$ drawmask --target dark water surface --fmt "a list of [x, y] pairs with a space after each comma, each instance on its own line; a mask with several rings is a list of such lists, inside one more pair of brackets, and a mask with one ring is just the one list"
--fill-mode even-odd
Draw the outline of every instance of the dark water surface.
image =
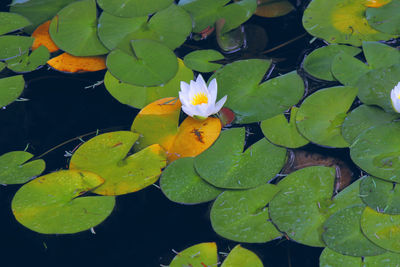
[[[0, 266], [150, 266], [168, 265], [174, 255], [172, 249], [179, 251], [197, 243], [216, 241], [220, 252], [229, 252], [237, 243], [221, 238], [212, 230], [209, 218], [210, 203], [191, 206], [177, 204], [168, 200], [157, 187], [151, 186], [138, 192], [117, 197], [116, 206], [109, 218], [95, 228], [96, 235], [88, 231], [70, 235], [44, 235], [33, 232], [19, 224], [15, 219], [10, 209], [12, 197], [21, 185], [14, 186], [0, 186]], [[69, 139], [95, 131], [128, 130], [138, 110], [121, 104], [108, 94], [103, 85], [92, 88], [85, 88], [103, 79], [104, 71], [95, 73], [69, 75], [44, 68], [31, 73], [24, 75], [27, 85], [22, 97], [30, 100], [25, 102], [14, 102], [5, 109], [0, 111], [0, 154], [15, 150], [23, 150], [29, 144], [28, 151], [38, 156]], [[309, 247], [283, 239], [261, 244], [241, 244], [256, 253], [262, 260], [265, 266], [282, 267], [292, 266], [305, 267], [318, 267], [318, 258], [322, 249]], [[270, 42], [264, 49], [265, 51], [304, 33], [300, 23], [304, 2], [296, 11], [282, 18], [268, 19], [253, 17], [249, 22], [265, 28]], [[274, 57], [278, 62], [272, 75], [277, 75], [298, 68], [304, 53], [321, 44], [316, 42], [309, 46], [310, 35], [267, 55]], [[81, 141], [74, 140], [42, 156], [47, 165], [45, 173], [68, 167], [68, 157], [64, 157], [65, 151], [72, 151]], [[199, 43], [204, 47], [215, 47], [215, 37]], [[321, 83], [309, 81], [309, 87], [324, 87]], [[189, 51], [187, 47], [176, 52], [181, 56]], [[243, 54], [237, 53], [229, 57], [240, 58]], [[3, 7], [8, 1], [0, 0]], [[82, 138], [87, 141], [93, 135]], [[250, 52], [247, 56], [254, 57]], [[253, 124], [255, 131], [258, 126]], [[193, 42], [187, 44], [199, 44]]]

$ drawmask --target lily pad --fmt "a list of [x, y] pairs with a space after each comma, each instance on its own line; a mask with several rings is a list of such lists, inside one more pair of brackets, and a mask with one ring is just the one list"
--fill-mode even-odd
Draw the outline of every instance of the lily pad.
[[215, 232], [225, 238], [239, 242], [262, 243], [272, 240], [281, 236], [281, 234], [270, 221], [267, 205], [279, 190], [277, 186], [270, 184], [265, 184], [255, 188], [246, 190], [226, 191], [220, 194], [213, 204], [210, 216], [212, 226]]
[[45, 163], [42, 159], [26, 162], [34, 156], [32, 154], [24, 151], [12, 151], [14, 152], [9, 152], [0, 156], [0, 184], [17, 184], [24, 183], [28, 181], [34, 177], [40, 175], [44, 171], [45, 167]]
[[353, 87], [346, 87], [339, 86], [322, 89], [307, 97], [300, 107], [296, 117], [297, 128], [301, 134], [309, 140], [315, 143], [326, 146], [335, 147], [347, 147], [349, 145], [343, 137], [341, 133], [341, 127], [347, 112], [351, 106], [357, 94], [357, 88]]
[[397, 49], [388, 45], [378, 42], [363, 42], [362, 46], [364, 55], [367, 61], [370, 68], [375, 69], [386, 67], [396, 64], [400, 63], [400, 51]]
[[33, 43], [34, 39], [30, 37], [22, 36], [8, 35], [4, 35], [6, 36], [0, 36], [0, 59], [5, 59], [3, 60], [9, 59], [26, 54], [28, 54], [29, 50]]
[[396, 215], [386, 214], [380, 213], [369, 207], [366, 207], [362, 215], [361, 220], [361, 227], [364, 234], [373, 242], [379, 246], [390, 251], [400, 253], [400, 215]]
[[211, 72], [216, 70], [222, 66], [223, 65], [216, 63], [211, 62], [224, 59], [224, 56], [219, 52], [215, 50], [210, 49], [208, 50], [196, 50], [188, 54], [184, 57], [184, 62], [186, 66], [193, 70], [201, 72]]
[[225, 33], [230, 31], [238, 27], [249, 19], [253, 15], [256, 10], [257, 6], [257, 0], [241, 0], [225, 6], [219, 9], [219, 18], [225, 20], [225, 24], [221, 30], [221, 33]]
[[78, 197], [100, 185], [105, 181], [100, 177], [94, 173], [77, 170], [64, 170], [51, 173], [33, 180], [20, 188], [15, 195], [12, 201], [12, 210], [15, 217], [22, 225], [34, 231], [45, 234], [67, 234], [74, 233], [86, 230], [97, 225], [107, 218], [113, 210], [115, 203], [115, 197], [109, 197], [100, 196]]
[[295, 9], [296, 8], [292, 5], [290, 1], [286, 0], [261, 0], [257, 2], [258, 4], [255, 14], [255, 15], [270, 18], [272, 18], [286, 15]]
[[312, 35], [324, 39], [330, 43], [339, 43], [350, 44], [356, 46], [361, 46], [362, 41], [371, 41], [388, 40], [395, 37], [393, 35], [387, 34], [376, 30], [369, 25], [365, 15], [367, 8], [361, 0], [333, 0], [329, 1], [323, 0], [313, 0], [308, 6], [303, 15], [303, 27]]
[[400, 186], [396, 183], [389, 182], [369, 176], [362, 179], [360, 186], [360, 196], [364, 203], [373, 209], [377, 210], [378, 212], [382, 212], [386, 214], [400, 214]]
[[105, 57], [103, 56], [83, 57], [79, 57], [71, 55], [67, 53], [64, 53], [52, 58], [46, 63], [54, 69], [62, 72], [75, 73], [88, 72], [92, 72], [101, 70], [106, 69]]
[[290, 121], [288, 122], [284, 114], [280, 114], [276, 116], [261, 122], [261, 128], [263, 133], [268, 140], [274, 144], [290, 148], [297, 148], [305, 145], [310, 142], [302, 136], [298, 131], [296, 125], [296, 116], [298, 109], [297, 107], [292, 107], [290, 115]]
[[386, 252], [386, 250], [379, 247], [365, 237], [360, 228], [360, 221], [362, 213], [365, 208], [364, 204], [360, 205], [354, 205], [341, 210], [329, 217], [324, 224], [324, 232], [322, 236], [324, 241], [328, 247], [342, 254], [359, 257], [366, 256], [372, 256], [382, 254]]
[[193, 164], [194, 159], [190, 157], [186, 157], [177, 160], [173, 162], [164, 170], [160, 179], [160, 184], [162, 192], [172, 201], [185, 204], [196, 204], [213, 200], [223, 191], [206, 182], [196, 173]]
[[170, 97], [178, 97], [178, 93], [180, 89], [180, 82], [184, 81], [188, 83], [193, 79], [193, 72], [189, 68], [185, 66], [182, 60], [178, 58], [178, 70], [176, 74], [173, 78], [163, 85], [157, 86], [148, 87], [144, 86], [137, 86], [126, 83], [120, 81], [109, 72], [107, 72], [104, 79], [104, 83], [106, 88], [110, 94], [120, 102], [139, 109], [143, 108], [147, 105], [159, 99]]
[[137, 191], [142, 189], [152, 184], [157, 181], [162, 169], [166, 166], [166, 156], [164, 150], [158, 145], [152, 145], [130, 156], [126, 156], [138, 137], [138, 134], [127, 131], [121, 131], [117, 132], [112, 132], [100, 135], [93, 138], [86, 142], [77, 149], [70, 160], [70, 169], [75, 169], [89, 171], [98, 174], [106, 181], [92, 192], [99, 194], [104, 195], [119, 195]]
[[366, 11], [366, 17], [368, 22], [370, 26], [379, 31], [385, 33], [395, 35], [400, 35], [400, 0], [393, 0], [389, 3], [379, 8], [368, 8]]
[[334, 81], [335, 79], [331, 72], [331, 66], [334, 59], [336, 55], [342, 52], [350, 56], [354, 56], [361, 52], [361, 49], [355, 47], [343, 45], [329, 45], [317, 49], [310, 53], [303, 62], [303, 66], [304, 70], [313, 76], [320, 79], [330, 81]]
[[59, 11], [50, 24], [49, 32], [52, 39], [59, 48], [75, 56], [89, 56], [102, 55], [108, 53], [108, 49], [101, 43], [97, 35], [97, 12], [95, 0], [83, 0], [81, 1], [77, 1], [70, 4]]
[[370, 67], [363, 62], [355, 58], [351, 55], [343, 52], [339, 52], [334, 58], [331, 65], [331, 71], [333, 75], [338, 81], [344, 85], [349, 86], [355, 86], [361, 76], [362, 76], [370, 70]]
[[233, 128], [222, 132], [220, 137], [212, 147], [197, 157], [194, 160], [196, 170], [203, 179], [215, 186], [223, 188], [238, 189], [243, 189], [255, 187], [264, 184], [273, 178], [282, 168], [286, 160], [286, 149], [275, 146], [270, 143], [265, 139], [259, 141], [248, 148], [242, 153], [245, 142], [245, 128]]
[[230, 252], [227, 257], [222, 264], [221, 267], [262, 267], [264, 266], [259, 258], [256, 254], [249, 250], [244, 248], [239, 245], [236, 245]]
[[389, 123], [398, 118], [399, 118], [399, 115], [385, 112], [378, 107], [366, 105], [362, 105], [351, 111], [345, 119], [342, 126], [342, 134], [345, 140], [350, 144], [352, 144], [360, 134], [371, 127], [376, 126], [382, 124]]
[[5, 63], [0, 61], [0, 73], [6, 66], [6, 64]]
[[14, 31], [18, 30], [30, 25], [31, 23], [29, 20], [19, 14], [7, 12], [0, 12], [0, 35], [1, 35]]
[[333, 267], [354, 266], [362, 266], [362, 259], [361, 257], [357, 257], [349, 256], [338, 253], [331, 249], [327, 247], [322, 251], [322, 252], [319, 259], [319, 267]]
[[147, 16], [158, 11], [165, 9], [173, 3], [173, 0], [145, 0], [147, 1], [139, 0], [97, 0], [97, 2], [102, 9], [107, 12], [115, 16], [122, 17], [130, 18], [132, 17]]
[[0, 107], [2, 107], [6, 106], [12, 102], [19, 97], [23, 90], [25, 85], [25, 82], [22, 75], [16, 75], [18, 76], [14, 76], [0, 79]]
[[400, 182], [400, 134], [399, 136], [400, 128], [400, 123], [386, 123], [369, 128], [359, 135], [359, 136], [355, 141], [350, 148], [350, 155], [355, 164], [356, 164], [362, 169], [372, 175], [389, 181]]
[[304, 86], [303, 81], [296, 72], [291, 72], [281, 76], [271, 79], [266, 82], [259, 84], [271, 64], [269, 60], [253, 59], [249, 60], [240, 60], [227, 65], [217, 71], [210, 79], [216, 78], [218, 85], [218, 98], [228, 94], [228, 97], [225, 106], [229, 108], [235, 113], [236, 118], [235, 123], [248, 123], [261, 121], [278, 115], [297, 103], [303, 95], [304, 91]]
[[139, 86], [154, 86], [166, 83], [176, 75], [178, 68], [178, 62], [176, 56], [169, 48], [162, 44], [151, 40], [136, 40], [131, 42], [133, 52], [133, 56], [119, 49], [113, 50], [107, 57], [106, 63], [109, 71], [117, 78], [128, 83]]
[[45, 65], [48, 60], [50, 56], [50, 54], [47, 48], [43, 46], [40, 46], [39, 48], [33, 51], [30, 55], [26, 54], [7, 60], [7, 68], [15, 72], [20, 73], [28, 72], [33, 71], [40, 67], [41, 66]]
[[201, 243], [190, 247], [178, 253], [174, 258], [168, 267], [174, 267], [191, 266], [195, 267], [212, 266], [217, 266], [218, 262], [218, 258], [217, 249], [216, 243], [212, 242], [207, 243]]
[[51, 21], [49, 20], [38, 26], [34, 31], [31, 36], [32, 37], [34, 38], [34, 42], [32, 45], [32, 50], [38, 49], [41, 46], [45, 46], [49, 51], [51, 53], [55, 52], [59, 50], [58, 46], [54, 43], [50, 36], [49, 31], [49, 29]]
[[379, 267], [383, 266], [388, 267], [398, 267], [400, 260], [400, 254], [388, 252], [381, 255], [369, 257], [364, 257], [364, 263], [365, 267]]

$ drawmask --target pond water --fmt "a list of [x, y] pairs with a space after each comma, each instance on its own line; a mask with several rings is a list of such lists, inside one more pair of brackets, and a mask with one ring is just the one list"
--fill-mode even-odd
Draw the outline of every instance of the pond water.
[[[0, 187], [1, 244], [0, 249], [3, 260], [8, 262], [5, 266], [24, 266], [30, 264], [41, 266], [152, 266], [167, 265], [175, 255], [172, 249], [178, 251], [197, 243], [215, 241], [219, 251], [227, 252], [238, 243], [221, 238], [212, 230], [209, 219], [210, 203], [195, 205], [182, 205], [169, 201], [156, 186], [151, 186], [133, 194], [119, 196], [114, 210], [109, 218], [94, 228], [95, 234], [89, 231], [68, 235], [45, 235], [36, 233], [24, 227], [15, 220], [10, 208], [11, 200], [20, 185]], [[29, 143], [29, 152], [46, 160], [46, 173], [66, 167], [68, 162], [67, 151], [71, 151], [82, 142], [74, 137], [85, 135], [82, 139], [87, 141], [97, 131], [128, 130], [138, 110], [119, 103], [108, 93], [103, 84], [92, 87], [90, 86], [103, 79], [105, 71], [82, 74], [66, 74], [43, 68], [24, 76], [27, 86], [22, 96], [27, 101], [17, 101], [0, 111], [0, 154], [15, 150], [23, 150]], [[283, 238], [263, 244], [242, 244], [252, 250], [261, 258], [265, 266], [283, 267], [288, 266], [318, 266], [318, 258], [322, 249], [305, 246]], [[297, 10], [284, 17], [271, 19], [254, 17], [245, 25], [257, 25], [265, 28], [269, 41], [262, 50], [268, 50], [304, 34], [301, 24], [301, 15], [308, 1], [291, 1], [298, 6]], [[312, 36], [307, 35], [264, 56], [272, 57], [276, 63], [273, 76], [300, 68], [300, 64], [305, 54], [324, 43], [317, 41], [310, 43]], [[335, 156], [349, 162], [348, 149], [328, 149], [308, 145], [307, 150]], [[190, 44], [207, 48], [216, 46], [215, 39], [212, 35], [209, 39], [199, 42], [188, 41], [186, 46], [177, 51], [178, 56], [182, 56], [190, 51]], [[326, 87], [327, 82], [319, 82], [306, 77], [309, 93], [319, 88]], [[250, 136], [253, 142], [261, 137], [258, 124], [247, 125], [254, 134]], [[256, 57], [250, 53], [239, 52], [228, 56], [236, 60], [243, 57]], [[258, 41], [248, 35], [249, 46]], [[71, 139], [75, 139], [58, 147], [55, 147]], [[352, 169], [358, 176], [357, 169]]]

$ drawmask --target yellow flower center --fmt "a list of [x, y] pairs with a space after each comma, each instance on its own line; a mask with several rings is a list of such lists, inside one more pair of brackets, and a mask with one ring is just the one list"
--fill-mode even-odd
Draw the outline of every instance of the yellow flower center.
[[399, 95], [398, 93], [397, 98], [400, 99], [400, 94]]
[[196, 94], [191, 100], [191, 104], [193, 105], [197, 105], [205, 103], [206, 105], [208, 102], [208, 98], [206, 94], [201, 92], [201, 93]]

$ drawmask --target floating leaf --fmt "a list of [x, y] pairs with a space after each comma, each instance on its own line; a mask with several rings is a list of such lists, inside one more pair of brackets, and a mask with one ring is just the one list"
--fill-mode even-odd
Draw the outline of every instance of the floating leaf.
[[214, 63], [210, 62], [224, 59], [224, 56], [219, 52], [215, 50], [210, 49], [208, 50], [196, 50], [188, 54], [184, 57], [184, 62], [186, 66], [193, 70], [195, 70], [201, 72], [211, 72], [217, 70], [221, 65], [222, 64]]
[[0, 73], [6, 66], [6, 64], [5, 63], [0, 61]]
[[33, 180], [21, 187], [15, 195], [12, 201], [12, 210], [16, 219], [24, 226], [34, 231], [45, 234], [65, 234], [74, 233], [86, 230], [97, 225], [107, 218], [114, 208], [116, 198], [100, 196], [78, 197], [86, 192], [92, 190], [103, 183], [103, 179], [94, 173], [77, 170], [64, 170], [51, 173]]
[[50, 56], [50, 54], [47, 48], [43, 46], [41, 46], [30, 54], [31, 55], [26, 54], [7, 60], [7, 68], [15, 72], [21, 73], [26, 72], [34, 71], [35, 70], [39, 67], [46, 64], [46, 63]]
[[169, 48], [162, 44], [151, 40], [137, 40], [130, 42], [135, 55], [131, 55], [119, 49], [113, 50], [107, 57], [107, 61], [106, 63], [109, 71], [117, 78], [125, 82], [140, 86], [156, 86], [167, 82], [174, 77], [178, 69], [178, 62], [176, 56]]
[[364, 55], [367, 61], [370, 68], [372, 69], [376, 69], [384, 67], [388, 67], [395, 64], [398, 64], [400, 60], [400, 51], [397, 49], [388, 45], [378, 42], [363, 42], [362, 46]]
[[225, 33], [230, 31], [238, 27], [243, 23], [247, 21], [253, 14], [256, 10], [257, 6], [257, 0], [242, 0], [237, 2], [227, 5], [222, 8], [220, 8], [218, 13], [219, 17], [225, 20], [225, 24], [221, 30], [221, 33]]
[[383, 266], [388, 267], [397, 267], [400, 261], [400, 254], [388, 252], [381, 255], [369, 257], [364, 257], [363, 261], [366, 267], [379, 267]]
[[22, 75], [16, 75], [18, 76], [14, 76], [0, 79], [0, 107], [2, 107], [6, 106], [12, 102], [19, 97], [23, 90], [25, 85], [25, 82]]
[[132, 17], [147, 16], [158, 11], [165, 9], [173, 3], [173, 0], [153, 0], [149, 1], [137, 0], [97, 0], [98, 5], [105, 11], [115, 16], [122, 17], [130, 18]]
[[161, 173], [161, 169], [165, 167], [166, 163], [166, 158], [164, 150], [157, 144], [148, 147], [130, 156], [126, 156], [138, 137], [138, 134], [127, 131], [118, 131], [104, 134], [97, 136], [86, 142], [77, 149], [70, 160], [70, 169], [76, 169], [88, 171], [98, 174], [105, 180], [104, 184], [94, 190], [95, 193], [105, 195], [119, 195], [134, 192], [142, 189], [156, 182]]
[[235, 189], [243, 189], [255, 187], [264, 184], [273, 178], [282, 168], [286, 160], [286, 149], [275, 146], [270, 143], [265, 139], [262, 139], [248, 148], [244, 153], [242, 153], [245, 142], [245, 128], [233, 128], [222, 132], [220, 137], [212, 147], [197, 157], [195, 159], [195, 167], [200, 176], [208, 182], [217, 187]]
[[359, 135], [350, 148], [350, 155], [354, 163], [358, 165], [362, 169], [372, 175], [389, 181], [400, 182], [400, 123], [387, 123], [386, 124], [382, 124], [369, 128]]
[[0, 59], [9, 59], [26, 54], [28, 54], [29, 50], [33, 43], [34, 39], [29, 37], [23, 36], [7, 35], [5, 36], [0, 36]]
[[193, 79], [193, 72], [189, 68], [185, 66], [182, 60], [178, 58], [178, 70], [175, 76], [165, 84], [157, 86], [150, 87], [142, 86], [137, 86], [126, 83], [120, 81], [116, 78], [109, 72], [107, 72], [104, 79], [104, 83], [106, 88], [110, 94], [120, 102], [137, 108], [142, 108], [151, 103], [159, 99], [170, 97], [178, 97], [178, 93], [180, 89], [180, 82], [184, 81], [188, 83]]
[[355, 58], [351, 55], [343, 52], [339, 52], [334, 58], [331, 65], [331, 71], [333, 75], [338, 81], [347, 86], [355, 86], [360, 77], [366, 73], [371, 69], [365, 63]]
[[354, 205], [341, 210], [329, 217], [324, 224], [324, 232], [322, 236], [324, 241], [328, 247], [336, 251], [345, 255], [355, 256], [359, 257], [364, 256], [372, 256], [382, 254], [386, 252], [386, 250], [379, 247], [365, 237], [361, 231], [360, 224], [361, 215], [366, 205], [362, 204], [363, 205]]
[[7, 12], [0, 12], [0, 35], [1, 35], [14, 31], [18, 30], [30, 25], [31, 23], [29, 20], [19, 14]]
[[309, 140], [320, 145], [335, 147], [347, 147], [349, 145], [343, 137], [341, 133], [341, 127], [346, 115], [346, 113], [351, 106], [357, 94], [357, 88], [353, 87], [346, 87], [339, 86], [322, 89], [314, 93], [305, 99], [300, 108], [296, 116], [297, 127], [301, 134]]
[[230, 252], [227, 257], [222, 264], [221, 267], [262, 267], [264, 266], [259, 258], [256, 254], [249, 250], [244, 248], [239, 245], [236, 245]]
[[368, 8], [366, 11], [366, 17], [369, 25], [375, 29], [381, 32], [394, 35], [400, 35], [400, 0], [392, 0], [387, 4], [381, 7], [377, 8]]
[[44, 22], [50, 19], [60, 10], [64, 7], [76, 0], [16, 0], [12, 0], [12, 2], [10, 5], [10, 12], [14, 12], [20, 14], [28, 19], [33, 24], [23, 29], [25, 32], [30, 33], [38, 26]]
[[32, 50], [34, 50], [40, 47], [40, 46], [44, 46], [48, 49], [50, 53], [55, 52], [59, 50], [58, 46], [54, 43], [50, 36], [49, 31], [49, 29], [51, 21], [49, 20], [38, 26], [32, 34], [32, 36], [34, 39], [34, 41], [32, 46]]
[[168, 267], [174, 267], [191, 266], [195, 267], [212, 266], [217, 266], [218, 262], [218, 258], [217, 249], [216, 243], [212, 242], [207, 243], [201, 243], [190, 247], [178, 253], [174, 258]]
[[257, 2], [258, 4], [255, 14], [256, 15], [269, 18], [272, 18], [286, 15], [295, 9], [293, 5], [289, 1], [285, 0], [261, 0]]
[[92, 72], [101, 70], [106, 69], [105, 58], [101, 56], [91, 57], [78, 57], [71, 55], [67, 53], [64, 53], [60, 55], [51, 59], [47, 62], [51, 67], [59, 71], [66, 72], [74, 73], [87, 72], [87, 71]]
[[252, 189], [244, 190], [226, 191], [220, 194], [213, 204], [210, 215], [211, 219], [211, 223], [214, 231], [225, 238], [239, 242], [262, 243], [272, 240], [281, 236], [281, 234], [270, 221], [267, 207], [266, 206], [277, 193], [279, 190], [276, 185], [269, 184], [265, 184]]
[[400, 214], [400, 190], [398, 184], [389, 182], [376, 178], [369, 176], [363, 178], [360, 187], [360, 196], [364, 203], [373, 209], [377, 210], [378, 212], [382, 212], [386, 214]]
[[53, 19], [50, 25], [49, 31], [51, 38], [56, 44], [59, 47], [66, 52], [75, 56], [91, 56], [102, 55], [108, 53], [108, 49], [99, 41], [97, 34], [97, 12], [95, 0], [83, 0], [74, 2], [63, 8]]
[[364, 234], [373, 242], [379, 246], [390, 251], [400, 253], [400, 234], [399, 229], [400, 219], [400, 215], [393, 215], [380, 213], [369, 207], [366, 207], [362, 215], [361, 220], [361, 227]]
[[[322, 252], [320, 256], [319, 263], [319, 267], [333, 267], [354, 266], [362, 266], [362, 261], [361, 257], [357, 257], [349, 256], [338, 253], [333, 250], [326, 247]], [[368, 258], [370, 257], [365, 257]]]
[[162, 192], [172, 201], [187, 204], [194, 204], [211, 201], [217, 197], [223, 190], [219, 189], [204, 181], [196, 172], [193, 165], [193, 158], [188, 157], [179, 159], [173, 162], [164, 170], [160, 179], [160, 184]]
[[231, 109], [236, 114], [236, 123], [248, 123], [260, 121], [273, 117], [283, 112], [298, 102], [304, 94], [304, 87], [303, 80], [298, 76], [296, 72], [291, 72], [260, 84], [260, 82], [270, 66], [271, 62], [267, 60], [254, 59], [242, 60], [229, 64], [218, 70], [210, 79], [216, 78], [218, 85], [218, 98], [227, 94], [228, 96], [225, 106]]
[[288, 122], [284, 114], [280, 114], [276, 116], [261, 122], [261, 128], [263, 133], [268, 140], [273, 143], [277, 145], [286, 147], [291, 148], [297, 148], [305, 145], [310, 142], [302, 136], [298, 131], [296, 125], [296, 116], [298, 109], [297, 107], [292, 107], [290, 115], [290, 121]]
[[363, 1], [357, 0], [333, 0], [329, 1], [323, 0], [313, 0], [308, 6], [303, 15], [303, 27], [312, 35], [324, 39], [330, 43], [341, 43], [350, 44], [356, 46], [360, 46], [362, 41], [371, 41], [388, 40], [394, 37], [394, 36], [377, 31], [368, 24], [365, 14], [367, 7], [363, 5]]
[[389, 123], [399, 117], [398, 115], [384, 112], [383, 110], [374, 106], [362, 105], [351, 111], [345, 119], [342, 126], [342, 134], [345, 140], [351, 145], [361, 133], [371, 127], [376, 126], [382, 124]]
[[17, 184], [24, 183], [28, 181], [34, 177], [40, 175], [44, 171], [45, 167], [45, 162], [42, 160], [37, 160], [26, 162], [34, 156], [28, 152], [22, 151], [12, 151], [14, 152], [9, 152], [0, 156], [0, 184]]

